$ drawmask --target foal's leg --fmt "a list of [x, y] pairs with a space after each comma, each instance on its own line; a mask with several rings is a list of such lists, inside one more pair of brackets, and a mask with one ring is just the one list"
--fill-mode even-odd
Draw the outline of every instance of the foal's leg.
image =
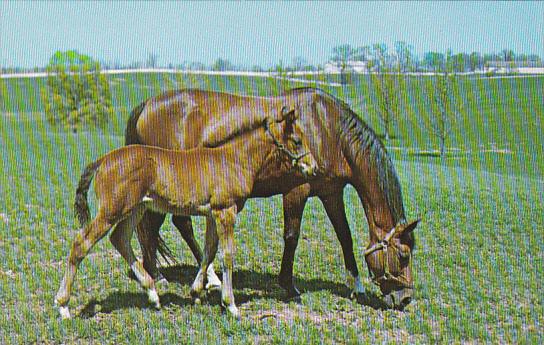
[[[173, 216], [172, 220], [174, 224], [178, 229], [182, 237], [189, 246], [198, 264], [200, 265], [203, 257], [203, 254], [198, 243], [195, 238], [192, 224], [191, 217], [185, 216]], [[214, 270], [212, 262], [213, 262], [213, 258], [210, 262], [208, 260], [207, 279], [206, 289], [220, 289], [221, 283]], [[209, 227], [209, 223], [207, 223], [207, 227]], [[214, 227], [215, 230], [215, 224]]]
[[217, 232], [219, 243], [223, 258], [223, 274], [222, 297], [222, 304], [232, 316], [239, 318], [240, 314], [238, 309], [235, 304], [232, 286], [232, 282], [234, 247], [234, 242], [233, 235], [236, 216], [236, 205], [229, 208], [221, 210], [213, 210], [212, 213], [217, 226]]
[[[200, 268], [191, 289], [191, 294], [195, 299], [195, 303], [199, 303], [202, 290], [206, 284], [206, 289], [209, 285], [209, 269], [217, 253], [218, 241], [216, 222], [212, 216], [208, 216], [206, 220], [205, 250], [200, 264]], [[203, 273], [207, 271], [207, 275]], [[206, 282], [208, 279], [208, 285]]]
[[343, 199], [343, 190], [341, 190], [329, 195], [319, 197], [323, 204], [327, 214], [332, 224], [342, 248], [345, 265], [347, 272], [347, 286], [352, 290], [350, 297], [353, 297], [357, 294], [364, 293], [364, 288], [361, 282], [353, 250], [353, 243], [349, 226], [345, 212], [345, 207]]
[[80, 231], [73, 242], [68, 259], [66, 270], [65, 274], [55, 298], [55, 304], [59, 306], [59, 310], [62, 318], [70, 318], [70, 313], [67, 305], [69, 301], [72, 287], [79, 264], [88, 253], [95, 243], [99, 240], [110, 230], [112, 225], [100, 214]]
[[310, 194], [310, 184], [304, 184], [292, 190], [283, 196], [284, 222], [284, 242], [285, 244], [279, 277], [279, 285], [287, 291], [287, 298], [299, 299], [300, 293], [293, 283], [293, 266], [295, 253], [298, 243], [300, 231], [301, 221], [305, 204]]
[[119, 253], [121, 254], [134, 273], [140, 284], [147, 292], [149, 301], [158, 309], [160, 308], [160, 303], [158, 295], [155, 288], [155, 283], [153, 279], [144, 268], [143, 264], [138, 260], [134, 254], [131, 242], [133, 231], [136, 225], [142, 217], [144, 210], [140, 208], [133, 211], [130, 216], [125, 219], [118, 224], [110, 236], [110, 240]]

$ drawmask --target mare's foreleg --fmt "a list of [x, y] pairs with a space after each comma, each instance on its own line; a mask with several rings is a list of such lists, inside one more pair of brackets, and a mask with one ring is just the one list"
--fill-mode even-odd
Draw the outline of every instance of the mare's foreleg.
[[141, 219], [144, 213], [144, 209], [141, 207], [134, 209], [131, 214], [117, 225], [110, 236], [110, 241], [125, 260], [138, 280], [140, 284], [147, 292], [149, 301], [158, 309], [160, 308], [160, 304], [159, 297], [156, 290], [154, 281], [150, 274], [145, 270], [143, 264], [136, 258], [131, 244], [131, 240], [134, 229]]
[[[217, 228], [215, 220], [212, 216], [208, 216], [206, 220], [205, 245], [205, 249], [200, 264], [200, 268], [191, 289], [191, 294], [195, 299], [195, 303], [199, 303], [202, 290], [203, 290], [205, 285], [207, 290], [210, 285], [210, 268], [217, 252], [218, 244], [218, 239]], [[217, 276], [215, 276], [218, 280]], [[220, 280], [219, 285], [220, 287]]]
[[[203, 254], [198, 243], [195, 238], [192, 224], [191, 217], [185, 216], [173, 216], [172, 220], [174, 224], [178, 229], [182, 237], [188, 245], [196, 260], [199, 265], [201, 265], [203, 257]], [[213, 258], [211, 261], [208, 261], [207, 280], [206, 289], [220, 289], [221, 283], [214, 270], [212, 262], [213, 262]], [[209, 219], [206, 227], [209, 228]]]
[[299, 299], [300, 293], [294, 284], [293, 277], [293, 268], [295, 253], [297, 247], [300, 232], [301, 222], [305, 204], [310, 194], [310, 184], [304, 184], [292, 190], [283, 196], [284, 222], [284, 249], [279, 276], [279, 285], [286, 290], [288, 299]]
[[110, 230], [112, 225], [106, 221], [106, 219], [99, 214], [96, 218], [87, 225], [77, 234], [75, 239], [72, 244], [68, 259], [65, 274], [55, 298], [55, 304], [59, 306], [59, 310], [62, 318], [70, 318], [70, 313], [67, 305], [69, 301], [72, 287], [79, 264], [88, 253], [95, 243], [99, 240]]
[[333, 226], [334, 230], [341, 245], [344, 259], [345, 267], [347, 271], [346, 277], [347, 279], [347, 286], [352, 290], [350, 297], [353, 298], [356, 294], [360, 294], [364, 292], [364, 288], [361, 282], [353, 250], [353, 243], [349, 226], [345, 212], [345, 205], [343, 199], [343, 190], [340, 190], [335, 193], [325, 196], [319, 196], [325, 208], [327, 214]]

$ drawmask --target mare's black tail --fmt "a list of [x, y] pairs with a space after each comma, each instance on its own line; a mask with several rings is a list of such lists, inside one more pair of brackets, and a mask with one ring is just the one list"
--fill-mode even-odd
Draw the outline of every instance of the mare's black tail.
[[[134, 108], [131, 112], [130, 116], [128, 120], [127, 125], [125, 132], [125, 145], [141, 144], [145, 144], [141, 140], [137, 132], [137, 123], [144, 108], [145, 108], [147, 101], [144, 101]], [[172, 251], [166, 244], [163, 238], [158, 233], [157, 244], [157, 250], [167, 263], [178, 263]], [[138, 239], [145, 242], [148, 234], [138, 234]], [[142, 229], [138, 226], [137, 232], [146, 231], [146, 229]], [[147, 243], [141, 243], [141, 245], [147, 247]]]

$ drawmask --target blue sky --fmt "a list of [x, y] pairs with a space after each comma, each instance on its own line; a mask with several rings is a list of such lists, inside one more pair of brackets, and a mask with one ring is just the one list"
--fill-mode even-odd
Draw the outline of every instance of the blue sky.
[[418, 55], [426, 51], [444, 51], [451, 48], [454, 52], [497, 52], [505, 48], [524, 53], [535, 53], [544, 58], [544, 2], [296, 2], [265, 3], [215, 2], [193, 3], [182, 2], [69, 2], [27, 2], [1, 1], [0, 6], [0, 63], [4, 66], [45, 66], [55, 50], [75, 49], [103, 61], [118, 61], [124, 64], [137, 61], [145, 61], [150, 52], [157, 54], [159, 64], [199, 61], [210, 65], [218, 56], [248, 67], [257, 64], [267, 67], [278, 62], [290, 63], [299, 55], [314, 64], [321, 64], [327, 61], [334, 46], [347, 43], [357, 46], [381, 42], [392, 46], [395, 41], [402, 40], [411, 44]]

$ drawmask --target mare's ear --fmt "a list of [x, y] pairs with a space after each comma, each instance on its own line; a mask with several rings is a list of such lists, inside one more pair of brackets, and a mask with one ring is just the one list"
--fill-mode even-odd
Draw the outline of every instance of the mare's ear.
[[404, 236], [408, 236], [417, 226], [421, 220], [422, 219], [418, 219], [416, 220], [406, 224], [402, 224], [401, 227], [400, 232], [399, 230], [398, 235], [399, 237]]

